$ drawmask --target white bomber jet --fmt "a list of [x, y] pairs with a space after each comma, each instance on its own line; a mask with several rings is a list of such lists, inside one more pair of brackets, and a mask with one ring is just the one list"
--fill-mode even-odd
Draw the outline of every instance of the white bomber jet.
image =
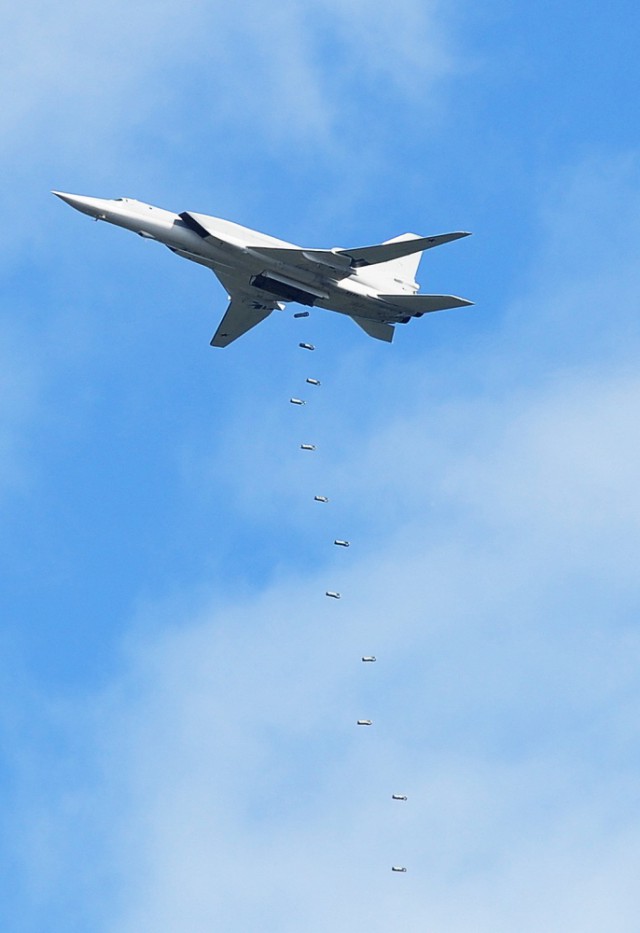
[[431, 312], [471, 305], [470, 301], [455, 296], [419, 294], [415, 276], [422, 253], [427, 249], [470, 235], [463, 231], [428, 237], [407, 233], [378, 245], [346, 249], [305, 249], [226, 220], [187, 211], [177, 214], [130, 198], [102, 199], [53, 191], [55, 195], [73, 207], [97, 220], [104, 220], [166, 245], [174, 253], [212, 269], [228, 293], [230, 304], [211, 342], [212, 347], [225, 347], [290, 301], [335, 311], [350, 316], [369, 336], [388, 342], [393, 339], [394, 325]]

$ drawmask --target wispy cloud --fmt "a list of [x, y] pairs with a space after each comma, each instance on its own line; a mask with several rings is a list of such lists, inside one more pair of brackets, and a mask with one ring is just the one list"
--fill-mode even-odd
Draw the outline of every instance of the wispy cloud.
[[[637, 706], [640, 699], [635, 558], [640, 512], [635, 483], [640, 453], [634, 432], [640, 385], [627, 363], [631, 333], [624, 319], [610, 325], [618, 333], [599, 360], [593, 341], [542, 370], [549, 332], [523, 347], [511, 315], [493, 335], [498, 348], [456, 348], [426, 378], [421, 364], [390, 364], [375, 371], [379, 409], [349, 440], [327, 482], [341, 482], [345, 496], [364, 487], [380, 512], [375, 542], [323, 560], [311, 572], [292, 564], [259, 592], [241, 596], [215, 582], [170, 603], [141, 605], [125, 650], [121, 674], [106, 693], [88, 699], [85, 715], [54, 706], [55, 728], [66, 736], [71, 773], [61, 775], [41, 811], [70, 845], [57, 879], [40, 897], [49, 917], [58, 902], [53, 889], [92, 853], [79, 882], [92, 892], [105, 877], [115, 899], [107, 921], [102, 903], [89, 924], [103, 930], [279, 930], [428, 929], [495, 931], [634, 930], [637, 922]], [[575, 204], [571, 198], [550, 219], [545, 240], [559, 245], [531, 259], [546, 296], [580, 294], [582, 317], [570, 300], [562, 301], [564, 339], [581, 332], [583, 320], [604, 321], [599, 302], [584, 297], [581, 277], [559, 255]], [[536, 320], [542, 292], [532, 285], [517, 303], [524, 320]], [[226, 482], [241, 496], [248, 482], [240, 452], [226, 448], [236, 474]], [[479, 394], [452, 388], [479, 369], [488, 374]], [[395, 413], [385, 387], [400, 380], [407, 403]], [[607, 260], [590, 272], [595, 296], [609, 276]], [[631, 247], [617, 274], [628, 284], [637, 264]], [[598, 195], [597, 171], [581, 171], [582, 190]], [[366, 507], [344, 515], [367, 531]], [[322, 596], [330, 582], [345, 594], [338, 603]], [[352, 424], [336, 414], [331, 425], [336, 436]], [[391, 876], [394, 861], [407, 861], [407, 877]], [[397, 789], [411, 800], [394, 808], [389, 797]], [[636, 185], [621, 177], [620, 190], [635, 199]], [[371, 731], [354, 726], [362, 714], [375, 720]], [[358, 658], [371, 650], [380, 660], [368, 668]], [[512, 351], [516, 358], [507, 370], [498, 362]], [[264, 535], [274, 519], [266, 503]]]
[[[255, 0], [229, 6], [191, 5], [188, 17], [174, 0], [131, 5], [119, 0], [111, 6], [66, 4], [53, 9], [41, 2], [14, 11], [3, 29], [2, 84], [11, 88], [0, 121], [11, 154], [19, 153], [27, 143], [40, 153], [64, 152], [67, 158], [92, 156], [101, 162], [113, 157], [115, 143], [122, 153], [127, 136], [133, 136], [150, 119], [158, 120], [158, 135], [172, 137], [171, 123], [176, 121], [182, 133], [189, 122], [194, 143], [217, 121], [253, 137], [259, 148], [260, 139], [288, 146], [313, 136], [320, 151], [347, 114], [356, 115], [344, 102], [381, 73], [395, 90], [408, 90], [407, 74], [433, 81], [451, 68], [443, 19], [435, 6], [400, 1], [392, 15], [382, 1], [345, 9], [329, 0], [315, 0], [302, 8], [291, 2], [272, 8], [267, 16]], [[333, 49], [333, 67], [327, 67], [327, 44]], [[335, 82], [334, 75], [349, 76], [349, 83]]]
[[[412, 100], [429, 93], [431, 82], [463, 66], [453, 51], [453, 43], [449, 34], [450, 21], [455, 5], [446, 12], [439, 2], [422, 3], [415, 0], [402, 0], [392, 6], [358, 0], [347, 5], [334, 0], [321, 0], [319, 6], [349, 50], [344, 60], [344, 72], [358, 82], [358, 72], [382, 77], [389, 87], [399, 89]], [[375, 101], [371, 100], [371, 109], [375, 113]]]

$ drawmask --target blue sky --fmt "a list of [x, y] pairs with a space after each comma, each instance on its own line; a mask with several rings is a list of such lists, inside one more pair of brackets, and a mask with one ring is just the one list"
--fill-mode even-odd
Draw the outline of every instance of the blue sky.
[[[640, 151], [638, 119], [637, 5], [486, 3], [364, 0], [180, 5], [171, 0], [49, 5], [36, 1], [11, 13], [2, 35], [4, 196], [0, 421], [2, 604], [1, 919], [10, 932], [388, 931], [637, 931], [640, 862], [639, 773], [638, 495]], [[372, 244], [410, 229], [425, 234], [468, 228], [475, 236], [425, 255], [418, 275], [424, 290], [469, 296], [475, 308], [429, 316], [399, 329], [392, 347], [372, 341], [347, 319], [317, 310], [295, 321], [293, 305], [223, 352], [208, 346], [227, 301], [213, 275], [119, 229], [91, 223], [50, 195], [50, 188], [104, 197], [132, 196], [167, 208], [215, 214], [307, 246]], [[353, 542], [348, 551], [331, 547], [336, 536]]]

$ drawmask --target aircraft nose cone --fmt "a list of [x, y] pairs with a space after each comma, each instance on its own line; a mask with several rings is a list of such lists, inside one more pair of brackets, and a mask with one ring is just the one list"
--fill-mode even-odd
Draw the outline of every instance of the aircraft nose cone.
[[103, 209], [103, 201], [100, 199], [60, 192], [54, 190], [52, 193], [71, 206], [80, 211], [91, 216], [97, 216]]

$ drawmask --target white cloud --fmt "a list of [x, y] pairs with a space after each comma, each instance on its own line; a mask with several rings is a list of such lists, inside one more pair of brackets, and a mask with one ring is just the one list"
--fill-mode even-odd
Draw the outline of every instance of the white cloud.
[[[4, 264], [26, 254], [51, 261], [51, 245], [54, 208], [49, 189], [88, 190], [110, 196], [129, 194], [177, 206], [192, 195], [202, 205], [232, 203], [236, 217], [270, 195], [277, 202], [291, 198], [297, 180], [304, 176], [316, 229], [329, 208], [325, 194], [328, 187], [341, 207], [375, 176], [387, 147], [388, 120], [415, 102], [413, 80], [406, 84], [405, 75], [414, 75], [424, 107], [437, 105], [439, 83], [453, 67], [447, 51], [447, 16], [410, 3], [402, 27], [389, 33], [387, 4], [371, 2], [362, 23], [354, 23], [342, 7], [333, 9], [330, 0], [272, 5], [267, 15], [258, 0], [229, 4], [190, 3], [188, 9], [172, 0], [80, 4], [68, 2], [52, 7], [38, 1], [13, 9], [0, 38], [0, 83], [10, 89], [0, 115], [0, 127], [5, 143], [0, 160], [12, 181], [3, 206], [13, 220], [1, 241]], [[70, 261], [64, 254], [54, 256], [60, 267]], [[410, 42], [407, 37], [407, 17], [412, 21]]]
[[[345, 71], [355, 80], [359, 69], [381, 76], [390, 88], [398, 88], [412, 99], [423, 95], [433, 80], [441, 77], [454, 69], [454, 60], [445, 24], [456, 8], [450, 6], [446, 14], [439, 2], [422, 3], [417, 0], [401, 0], [393, 5], [357, 0], [348, 4], [341, 3], [337, 0], [321, 0], [319, 5], [332, 22], [337, 25], [343, 42], [352, 47], [345, 61]], [[371, 100], [370, 105], [375, 113], [375, 101]], [[462, 65], [456, 60], [455, 69]]]
[[[595, 370], [588, 349], [586, 367], [575, 359], [506, 400], [500, 393], [428, 405], [408, 404], [402, 415], [383, 410], [370, 432], [356, 433], [329, 484], [346, 472], [357, 478], [345, 494], [365, 485], [370, 499], [386, 500], [387, 534], [362, 557], [350, 551], [346, 570], [330, 560], [315, 573], [275, 582], [265, 593], [225, 608], [213, 595], [196, 620], [132, 643], [127, 692], [110, 717], [124, 724], [112, 758], [124, 764], [129, 844], [137, 840], [131, 862], [120, 840], [120, 872], [132, 880], [134, 864], [144, 866], [144, 884], [130, 883], [116, 928], [143, 930], [160, 926], [197, 931], [216, 923], [228, 929], [390, 929], [505, 930], [634, 929], [638, 826], [635, 813], [637, 666], [640, 644], [632, 623], [637, 607], [633, 546], [640, 518], [635, 480], [640, 455], [634, 429], [640, 386], [634, 372], [607, 359]], [[404, 366], [406, 397], [423, 399], [434, 383]], [[391, 810], [387, 795], [399, 785], [412, 796], [405, 810]], [[335, 605], [322, 597], [329, 573], [345, 596]], [[369, 670], [357, 660], [363, 650], [377, 652], [380, 662]], [[407, 860], [407, 878], [391, 877], [390, 862]], [[376, 721], [370, 733], [353, 726], [363, 711]], [[570, 294], [571, 286], [549, 275], [549, 286]], [[626, 285], [635, 260], [617, 269]]]
[[[173, 122], [183, 134], [188, 123], [192, 135], [182, 140], [187, 151], [201, 144], [215, 124], [229, 125], [260, 143], [292, 143], [313, 138], [320, 150], [329, 139], [334, 146], [338, 121], [357, 112], [344, 104], [366, 92], [367, 82], [382, 72], [396, 91], [407, 90], [406, 73], [431, 82], [451, 68], [442, 16], [435, 17], [435, 6], [404, 2], [404, 15], [391, 17], [385, 3], [370, 3], [362, 10], [319, 0], [302, 7], [292, 2], [271, 7], [268, 12], [257, 1], [228, 5], [190, 4], [188, 12], [174, 1], [128, 3], [118, 0], [110, 5], [65, 3], [54, 8], [40, 1], [13, 10], [3, 29], [0, 81], [12, 89], [0, 117], [0, 124], [11, 154], [29, 162], [64, 152], [67, 158], [93, 158], [104, 168], [115, 153], [134, 152], [140, 127], [148, 134], [154, 120], [159, 138], [174, 138]], [[344, 88], [334, 80], [335, 73], [351, 78]]]
[[102, 143], [124, 121], [122, 129], [130, 131], [140, 117], [147, 114], [150, 99], [157, 103], [158, 89], [144, 82], [145, 74], [151, 82], [172, 40], [178, 42], [184, 35], [184, 22], [173, 0], [156, 3], [145, 2], [134, 4], [119, 2], [108, 7], [95, 3], [82, 4], [70, 3], [53, 8], [44, 2], [35, 2], [15, 10], [3, 30], [2, 83], [15, 89], [3, 109], [2, 122], [3, 133], [18, 152], [28, 143], [38, 143], [37, 159], [53, 145], [79, 146], [82, 152], [90, 151], [92, 133], [98, 132]]
[[[304, 7], [292, 3], [273, 6], [266, 17], [261, 3], [179, 5], [173, 0], [52, 5], [38, 0], [8, 10], [0, 37], [0, 83], [7, 89], [0, 114], [5, 175], [11, 178], [3, 206], [13, 222], [3, 228], [2, 263], [20, 270], [20, 284], [6, 282], [6, 314], [13, 315], [17, 287], [34, 306], [33, 327], [25, 326], [20, 339], [26, 348], [43, 339], [42, 309], [47, 307], [47, 328], [64, 329], [58, 306], [74, 301], [70, 291], [80, 275], [77, 254], [67, 246], [60, 248], [64, 208], [49, 195], [49, 187], [81, 188], [85, 183], [98, 193], [126, 194], [132, 177], [147, 188], [176, 187], [174, 153], [192, 167], [195, 153], [199, 173], [204, 162], [217, 178], [215, 145], [226, 152], [223, 160], [232, 165], [235, 157], [229, 148], [251, 140], [252, 151], [259, 153], [265, 143], [283, 149], [312, 140], [314, 155], [333, 148], [346, 99], [334, 80], [338, 61], [330, 57], [321, 37], [338, 52], [344, 68], [355, 62], [355, 49], [369, 48], [369, 34], [381, 37], [386, 27], [386, 5], [370, 3], [364, 33], [320, 0]], [[53, 380], [53, 369], [69, 351], [53, 339], [46, 360], [19, 351], [4, 368], [5, 389], [0, 417], [0, 450], [5, 484], [15, 485], [27, 465], [18, 455], [35, 410], [36, 384]], [[357, 67], [361, 90], [378, 73], [378, 56], [371, 55]], [[404, 42], [389, 40], [394, 60], [402, 60]], [[250, 186], [241, 185], [237, 196], [251, 198]], [[418, 34], [425, 17], [413, 10]], [[52, 281], [56, 275], [61, 282], [58, 290]]]
[[[336, 605], [323, 601], [324, 574], [274, 586], [260, 596], [225, 607], [211, 596], [198, 614], [150, 635], [146, 618], [129, 646], [127, 672], [114, 692], [95, 705], [88, 726], [98, 740], [80, 740], [101, 761], [92, 803], [57, 831], [72, 835], [74, 820], [89, 821], [102, 864], [106, 836], [109, 873], [117, 878], [118, 901], [103, 929], [201, 931], [214, 924], [230, 929], [345, 929], [386, 930], [394, 917], [408, 929], [432, 922], [450, 930], [562, 930], [616, 913], [617, 930], [634, 929], [632, 870], [621, 873], [640, 828], [630, 816], [635, 807], [634, 760], [624, 749], [636, 735], [638, 638], [619, 629], [615, 615], [561, 618], [573, 608], [557, 581], [565, 565], [546, 566], [535, 543], [513, 558], [489, 537], [479, 546], [485, 524], [465, 526], [469, 541], [448, 549], [417, 534], [404, 537], [405, 554], [384, 550], [343, 576], [345, 599]], [[378, 664], [367, 669], [358, 659], [364, 644], [378, 653]], [[388, 795], [395, 789], [409, 793], [410, 801], [395, 811]], [[407, 879], [392, 878], [389, 868], [396, 860], [409, 864]], [[354, 719], [363, 714], [374, 718], [373, 730], [357, 730]], [[598, 582], [585, 586], [591, 595], [601, 593]]]
[[[181, 602], [141, 607], [125, 655], [122, 675], [104, 696], [93, 699], [80, 723], [77, 707], [68, 711], [76, 757], [91, 762], [76, 788], [62, 774], [52, 792], [61, 805], [43, 808], [51, 825], [69, 844], [60, 875], [76, 873], [91, 891], [105, 872], [113, 898], [108, 912], [101, 902], [90, 919], [92, 928], [123, 931], [290, 930], [417, 929], [500, 931], [635, 930], [638, 862], [637, 775], [638, 638], [635, 551], [640, 514], [636, 480], [640, 455], [634, 429], [640, 394], [637, 375], [608, 355], [594, 368], [589, 344], [584, 351], [525, 386], [501, 376], [477, 398], [469, 394], [446, 400], [433, 387], [450, 363], [426, 379], [419, 364], [402, 366], [402, 391], [411, 402], [395, 413], [384, 386], [401, 377], [393, 363], [378, 372], [380, 409], [368, 425], [352, 432], [328, 485], [341, 482], [345, 496], [364, 488], [377, 507], [376, 541], [332, 556], [311, 572], [288, 570], [254, 596], [205, 589], [187, 611]], [[239, 453], [228, 449], [239, 489], [247, 484]], [[571, 284], [548, 275], [549, 294], [571, 294]], [[349, 419], [326, 419], [336, 435], [352, 428]], [[322, 592], [335, 583], [344, 594], [340, 603], [325, 599]], [[42, 895], [43, 911], [55, 900], [56, 876]], [[395, 809], [388, 797], [399, 789], [411, 798]], [[350, 516], [365, 529], [369, 505]], [[391, 875], [394, 862], [407, 862], [407, 876]], [[375, 720], [371, 730], [354, 726], [362, 714]], [[380, 660], [367, 667], [358, 658], [372, 650]], [[360, 373], [346, 361], [355, 395]], [[476, 353], [460, 367], [482, 364]]]
[[[121, 676], [108, 694], [65, 709], [49, 704], [51, 734], [64, 736], [69, 759], [57, 752], [23, 764], [28, 780], [18, 819], [27, 827], [22, 855], [44, 918], [63, 897], [68, 918], [84, 913], [87, 928], [124, 931], [275, 930], [530, 930], [633, 931], [637, 925], [637, 666], [635, 545], [639, 524], [637, 416], [640, 386], [635, 372], [638, 198], [634, 161], [602, 162], [564, 174], [547, 206], [544, 234], [523, 299], [514, 302], [495, 353], [484, 348], [454, 364], [454, 353], [426, 378], [417, 364], [375, 366], [349, 356], [338, 380], [361, 413], [375, 394], [380, 412], [356, 423], [331, 411], [317, 420], [328, 446], [346, 432], [349, 440], [336, 468], [323, 461], [328, 487], [353, 500], [364, 487], [368, 496], [344, 516], [378, 537], [308, 573], [284, 573], [263, 592], [243, 599], [209, 593], [196, 613], [178, 603], [141, 610]], [[455, 68], [442, 7], [413, 1], [287, 4], [210, 4], [130, 3], [15, 6], [2, 29], [4, 101], [0, 124], [18, 179], [14, 204], [57, 163], [112, 178], [144, 148], [167, 140], [188, 155], [199, 143], [183, 129], [203, 119], [207, 146], [213, 129], [231, 127], [255, 149], [308, 144], [333, 153], [350, 118], [371, 125], [386, 93], [398, 107], [432, 93], [438, 79]], [[13, 351], [5, 356], [0, 453], [10, 485], [20, 479], [18, 426], [33, 408], [37, 379]], [[247, 496], [246, 415], [239, 440], [229, 439], [227, 488], [245, 509], [273, 522], [281, 500]], [[465, 377], [482, 366], [489, 374], [479, 396], [445, 400], [436, 385], [447, 369]], [[261, 425], [257, 414], [251, 424], [255, 458], [269, 450], [277, 424]], [[281, 489], [302, 488], [298, 462], [279, 464]], [[345, 594], [338, 605], [323, 599], [329, 573]], [[186, 475], [196, 490], [211, 481], [208, 465]], [[409, 806], [390, 810], [391, 789], [410, 791]], [[353, 720], [371, 709], [376, 729], [357, 731]], [[402, 412], [384, 394], [401, 380]], [[390, 862], [407, 860], [407, 877], [390, 876]], [[381, 659], [371, 670], [357, 660], [366, 649]], [[302, 507], [291, 522], [309, 523]]]

